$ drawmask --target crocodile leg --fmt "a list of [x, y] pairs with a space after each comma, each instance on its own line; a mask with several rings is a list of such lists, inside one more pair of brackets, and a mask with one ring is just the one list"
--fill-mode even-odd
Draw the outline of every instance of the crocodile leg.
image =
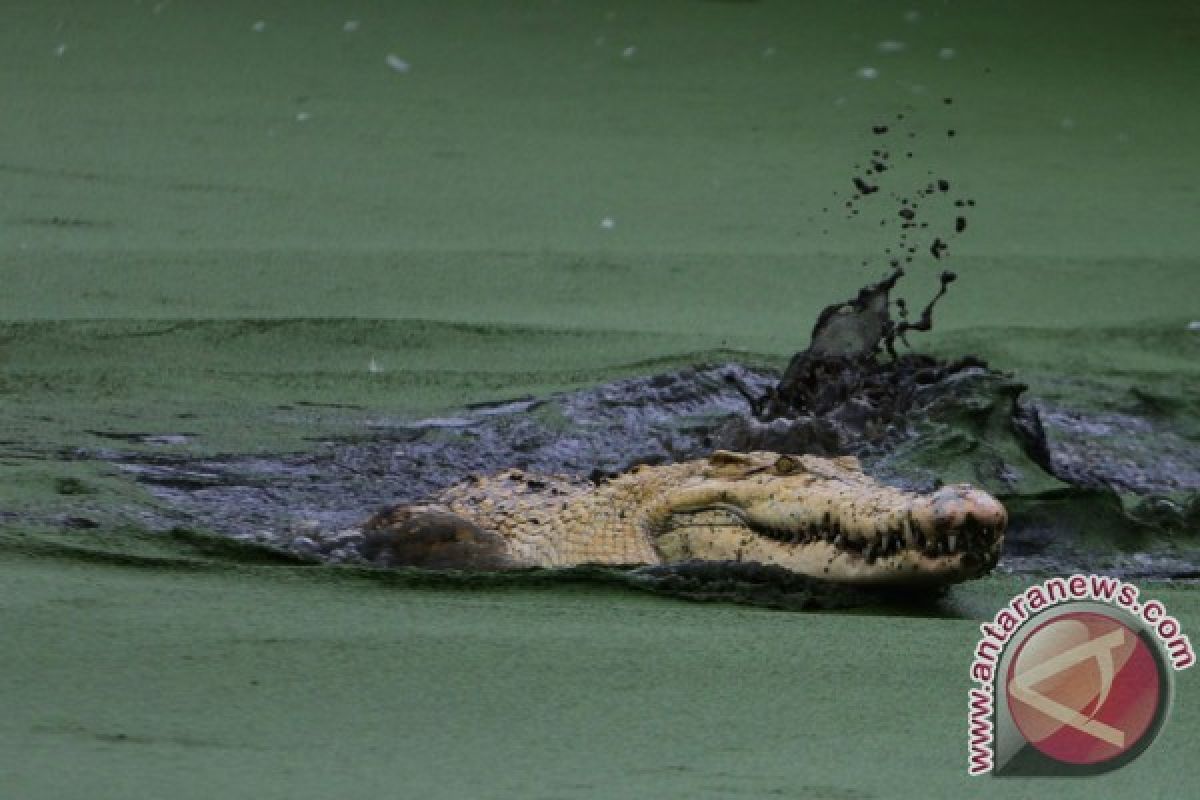
[[364, 540], [360, 548], [363, 556], [382, 566], [408, 566], [433, 569], [495, 570], [513, 567], [505, 541], [500, 534], [482, 529], [471, 520], [436, 506], [402, 506], [385, 509], [374, 515], [363, 527]]

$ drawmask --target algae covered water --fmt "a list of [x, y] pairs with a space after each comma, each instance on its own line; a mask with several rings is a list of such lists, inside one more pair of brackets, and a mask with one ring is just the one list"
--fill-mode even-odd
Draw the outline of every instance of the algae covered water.
[[[950, 358], [972, 352], [1030, 387], [1071, 475], [1095, 475], [1096, 460], [1131, 462], [1110, 519], [1120, 519], [1129, 493], [1186, 508], [1200, 418], [1198, 230], [1200, 112], [1193, 101], [1200, 17], [1188, 3], [887, 3], [678, 2], [239, 3], [14, 3], [0, 38], [0, 183], [0, 589], [3, 775], [14, 797], [234, 796], [697, 796], [894, 797], [970, 791], [1000, 798], [1024, 791], [1002, 783], [965, 784], [962, 693], [976, 628], [1022, 581], [1002, 576], [956, 589], [934, 607], [786, 614], [727, 604], [691, 604], [604, 581], [439, 584], [301, 564], [219, 533], [219, 515], [172, 502], [120, 466], [242, 464], [243, 495], [269, 500], [271, 465], [324, 453], [384, 452], [387, 437], [423, 418], [452, 419], [474, 404], [526, 400], [720, 362], [779, 370], [805, 343], [818, 312], [913, 255], [902, 287], [915, 318], [947, 268], [960, 276], [913, 345]], [[1100, 784], [1054, 784], [1055, 793], [1186, 797], [1197, 705], [1193, 675], [1182, 674], [1169, 728], [1145, 757]], [[1110, 526], [1083, 540], [1087, 553], [1187, 555], [1194, 532]], [[937, 193], [907, 220], [869, 159], [886, 147], [888, 174]], [[920, 466], [954, 479], [972, 467], [971, 440], [947, 436]], [[896, 251], [899, 226], [928, 209], [947, 248]], [[1200, 620], [1192, 587], [1159, 590], [1186, 627]], [[1046, 519], [1091, 521], [1096, 506], [1064, 494]], [[359, 482], [395, 500], [386, 469]]]

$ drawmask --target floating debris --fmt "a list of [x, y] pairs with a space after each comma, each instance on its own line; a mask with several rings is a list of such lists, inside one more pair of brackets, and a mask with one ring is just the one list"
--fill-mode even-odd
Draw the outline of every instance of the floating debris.
[[895, 40], [885, 40], [878, 42], [877, 47], [878, 51], [882, 53], [896, 53], [903, 52], [907, 47], [906, 43]]
[[349, 33], [358, 32], [360, 25], [360, 21], [356, 19], [350, 19], [345, 22], [342, 29], [344, 32]]
[[956, 57], [957, 54], [955, 48], [944, 47], [939, 50], [938, 57], [943, 60], [950, 60]]
[[622, 57], [626, 59], [630, 59], [634, 57], [637, 53], [637, 47], [632, 45], [626, 47], [622, 52]]
[[397, 73], [403, 74], [408, 73], [411, 69], [411, 65], [405, 60], [394, 54], [389, 53], [385, 58], [386, 65]]
[[869, 80], [877, 78], [879, 73], [876, 68], [869, 66], [863, 66], [858, 69], [856, 74], [860, 78]]
[[858, 177], [853, 177], [853, 184], [863, 196], [879, 191], [879, 186], [867, 184], [865, 181]]
[[251, 28], [253, 32], [260, 33], [264, 32], [267, 26], [265, 20], [259, 20], [254, 22]]
[[608, 230], [612, 230], [615, 226], [615, 220], [610, 217], [606, 217], [602, 219], [600, 224], [602, 229]]

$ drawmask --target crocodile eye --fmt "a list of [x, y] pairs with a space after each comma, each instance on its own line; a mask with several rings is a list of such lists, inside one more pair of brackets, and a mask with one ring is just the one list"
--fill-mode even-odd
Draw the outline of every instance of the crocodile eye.
[[790, 474], [798, 469], [799, 465], [796, 460], [791, 457], [786, 455], [781, 455], [776, 461], [774, 465], [774, 471], [779, 474], [784, 475]]

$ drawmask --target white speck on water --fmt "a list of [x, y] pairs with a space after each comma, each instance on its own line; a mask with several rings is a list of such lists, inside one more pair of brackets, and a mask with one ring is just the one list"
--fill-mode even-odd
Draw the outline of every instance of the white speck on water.
[[375, 358], [371, 358], [368, 365], [368, 372], [374, 374], [382, 373], [383, 369]]
[[1124, 132], [1120, 132], [1115, 137], [1117, 142], [1124, 144], [1129, 142], [1130, 138], [1128, 134]]
[[54, 51], [54, 55], [60, 58], [64, 56], [67, 50], [67, 46], [65, 43], [61, 43], [55, 47]]
[[907, 45], [903, 42], [895, 40], [886, 40], [878, 42], [877, 47], [878, 51], [882, 53], [898, 53], [903, 51], [906, 49]]
[[601, 220], [600, 224], [602, 229], [607, 230], [612, 230], [615, 226], [615, 222], [613, 218], [609, 217], [606, 217]]
[[1065, 117], [1060, 120], [1060, 127], [1066, 130], [1070, 130], [1075, 128], [1076, 124], [1075, 120], [1070, 117]]
[[942, 47], [938, 53], [938, 57], [943, 60], [950, 60], [955, 58], [957, 54], [956, 49], [948, 47]]
[[879, 73], [876, 68], [869, 66], [863, 66], [858, 69], [856, 74], [859, 78], [868, 80], [877, 78]]
[[762, 58], [769, 58], [773, 57], [777, 53], [776, 48], [769, 46], [762, 51]]
[[266, 22], [263, 20], [259, 20], [254, 22], [251, 28], [254, 32], [259, 33], [265, 31], [266, 27]]
[[838, 96], [840, 97], [835, 98], [833, 102], [834, 105], [839, 107], [844, 106], [848, 102], [846, 97], [842, 96]]
[[300, 122], [304, 122], [309, 120], [312, 116], [310, 112], [306, 111], [299, 111], [295, 116], [296, 121]]
[[387, 66], [394, 71], [401, 74], [409, 73], [411, 65], [405, 60], [394, 54], [389, 53], [385, 59]]
[[343, 31], [347, 33], [352, 33], [358, 31], [360, 26], [360, 21], [356, 19], [349, 19], [343, 25]]
[[1186, 329], [1191, 332], [1200, 332], [1200, 320], [1196, 320], [1189, 323]]
[[630, 45], [625, 48], [622, 52], [622, 57], [626, 59], [631, 59], [636, 55], [637, 51], [636, 46]]
[[917, 10], [913, 9], [905, 12], [903, 16], [904, 20], [909, 23], [917, 23], [921, 18], [921, 13]]

